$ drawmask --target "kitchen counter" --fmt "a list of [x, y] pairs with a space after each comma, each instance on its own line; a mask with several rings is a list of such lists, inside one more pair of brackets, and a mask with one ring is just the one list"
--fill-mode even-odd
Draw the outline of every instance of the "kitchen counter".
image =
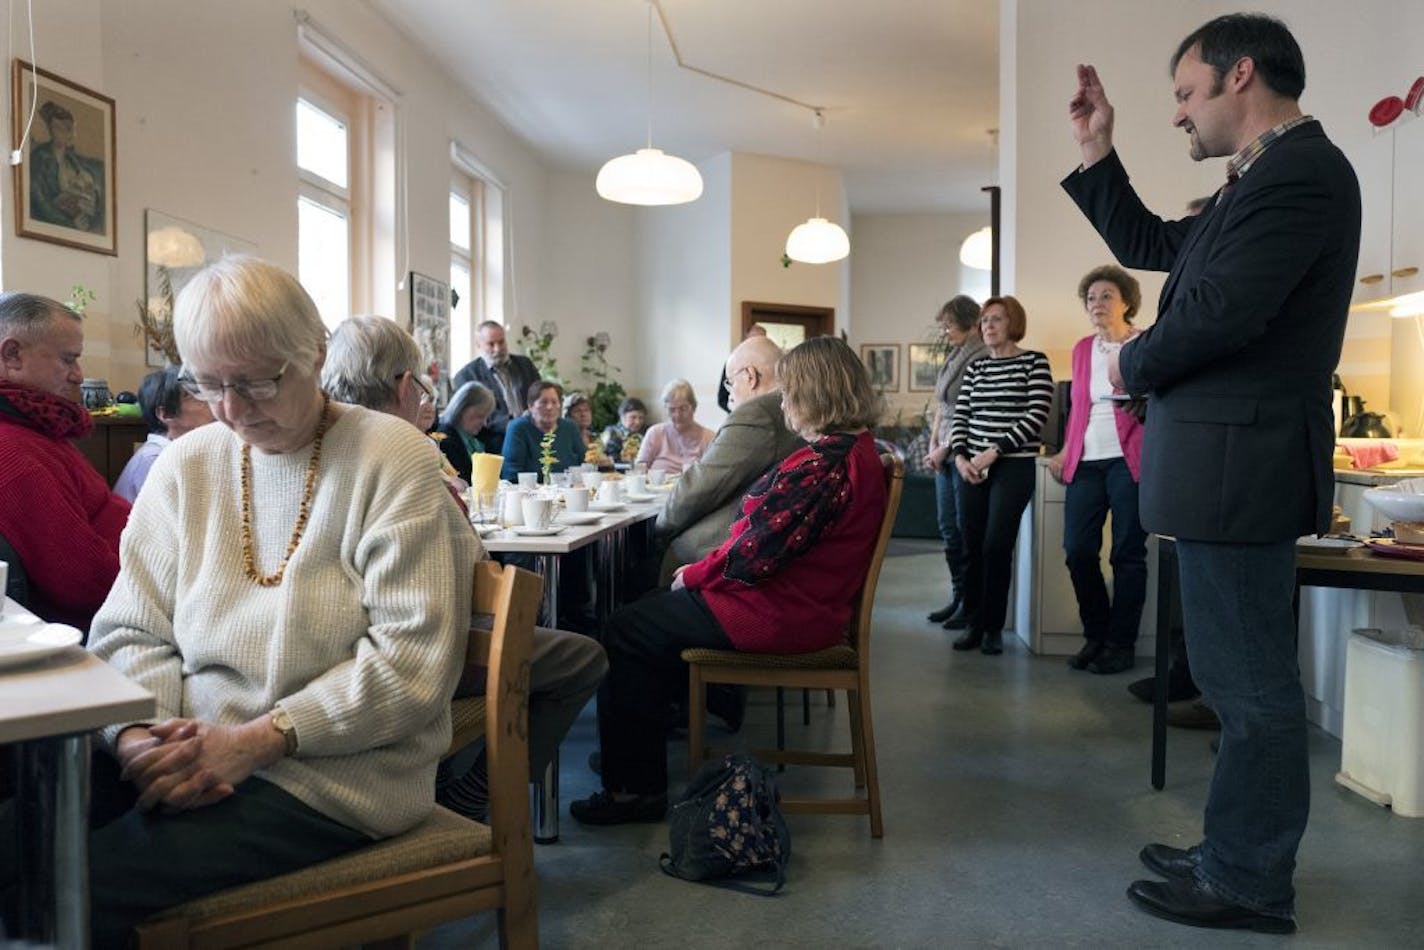
[[1395, 471], [1349, 470], [1336, 469], [1334, 473], [1336, 485], [1355, 485], [1367, 487], [1377, 487], [1383, 485], [1391, 485], [1405, 478], [1418, 477], [1424, 476], [1424, 470], [1418, 469], [1408, 469]]

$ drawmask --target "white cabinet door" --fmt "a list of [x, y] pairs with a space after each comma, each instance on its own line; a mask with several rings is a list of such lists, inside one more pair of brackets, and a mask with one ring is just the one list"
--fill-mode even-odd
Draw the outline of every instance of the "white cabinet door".
[[1394, 133], [1393, 194], [1393, 224], [1391, 270], [1391, 295], [1396, 296], [1424, 291], [1424, 118], [1399, 124]]
[[1394, 160], [1393, 151], [1395, 132], [1389, 131], [1375, 136], [1347, 153], [1358, 177], [1362, 202], [1362, 220], [1360, 253], [1352, 304], [1360, 304], [1391, 297], [1391, 230]]

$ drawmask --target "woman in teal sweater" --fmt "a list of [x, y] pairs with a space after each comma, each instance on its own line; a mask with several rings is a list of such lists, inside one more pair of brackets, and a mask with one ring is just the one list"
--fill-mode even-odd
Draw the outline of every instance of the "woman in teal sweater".
[[584, 461], [585, 445], [575, 423], [560, 417], [564, 390], [558, 384], [547, 380], [538, 380], [530, 386], [528, 394], [529, 411], [512, 421], [506, 430], [502, 453], [504, 460], [501, 472], [501, 479], [514, 482], [520, 472], [542, 472], [542, 440], [550, 433], [554, 434], [553, 451], [555, 460], [549, 471], [561, 472]]

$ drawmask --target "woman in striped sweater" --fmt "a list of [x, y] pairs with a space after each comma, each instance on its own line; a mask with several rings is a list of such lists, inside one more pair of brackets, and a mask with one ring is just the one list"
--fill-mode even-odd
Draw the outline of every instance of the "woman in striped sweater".
[[956, 402], [949, 443], [964, 486], [961, 498], [965, 554], [965, 609], [969, 627], [952, 645], [955, 650], [981, 649], [984, 654], [1001, 654], [1013, 549], [1021, 515], [1033, 493], [1034, 459], [1040, 448], [1040, 433], [1051, 404], [1053, 381], [1048, 358], [1041, 352], [1021, 349], [1017, 344], [1026, 334], [1026, 315], [1023, 306], [1012, 295], [987, 299], [981, 311], [980, 330], [989, 355], [969, 365]]

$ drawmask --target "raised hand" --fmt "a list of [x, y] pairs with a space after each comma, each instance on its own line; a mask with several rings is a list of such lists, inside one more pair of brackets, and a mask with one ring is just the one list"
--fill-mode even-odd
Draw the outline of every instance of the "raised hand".
[[1091, 166], [1112, 151], [1113, 109], [1106, 96], [1094, 66], [1081, 64], [1077, 66], [1078, 90], [1069, 103], [1069, 118], [1074, 137], [1080, 148], [1084, 167]]

